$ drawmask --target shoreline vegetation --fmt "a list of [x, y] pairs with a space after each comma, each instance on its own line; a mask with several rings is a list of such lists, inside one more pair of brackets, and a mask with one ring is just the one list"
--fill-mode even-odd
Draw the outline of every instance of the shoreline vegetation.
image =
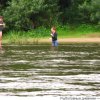
[[[93, 43], [91, 42], [96, 43], [100, 43], [100, 29], [99, 27], [94, 25], [89, 25], [84, 24], [76, 26], [71, 25], [61, 26], [57, 26], [58, 40], [59, 44], [66, 43], [87, 43], [85, 42], [90, 43], [88, 42]], [[9, 31], [3, 34], [3, 38], [2, 43], [5, 44], [51, 44], [50, 29], [50, 28], [41, 27], [33, 30], [25, 31], [18, 31], [12, 30], [14, 31]]]

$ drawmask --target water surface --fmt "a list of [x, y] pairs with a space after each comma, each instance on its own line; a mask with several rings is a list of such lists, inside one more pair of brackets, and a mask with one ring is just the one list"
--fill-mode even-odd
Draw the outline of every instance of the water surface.
[[3, 96], [99, 96], [100, 94], [100, 44], [68, 44], [64, 45], [60, 45], [57, 49], [53, 49], [48, 45], [5, 45], [3, 46], [4, 50], [0, 51], [0, 95]]

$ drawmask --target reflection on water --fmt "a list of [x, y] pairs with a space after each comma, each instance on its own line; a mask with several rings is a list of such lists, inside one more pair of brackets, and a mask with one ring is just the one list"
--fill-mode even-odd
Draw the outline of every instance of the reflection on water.
[[5, 96], [9, 95], [10, 96], [45, 96], [49, 95], [56, 96], [99, 96], [100, 86], [100, 45], [98, 44], [67, 44], [65, 45], [61, 45], [57, 50], [53, 50], [47, 45], [25, 45], [21, 46], [17, 45], [12, 45], [4, 46], [2, 47], [6, 50], [1, 50], [0, 53], [0, 95]]

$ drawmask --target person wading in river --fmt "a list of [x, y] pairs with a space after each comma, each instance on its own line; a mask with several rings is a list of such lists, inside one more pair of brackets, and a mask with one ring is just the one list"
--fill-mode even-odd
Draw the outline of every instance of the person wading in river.
[[2, 31], [5, 26], [4, 21], [3, 23], [3, 18], [4, 17], [0, 16], [0, 49], [2, 49]]
[[51, 31], [52, 43], [53, 48], [54, 47], [57, 47], [58, 46], [57, 35], [56, 29], [57, 28], [53, 27], [52, 26]]

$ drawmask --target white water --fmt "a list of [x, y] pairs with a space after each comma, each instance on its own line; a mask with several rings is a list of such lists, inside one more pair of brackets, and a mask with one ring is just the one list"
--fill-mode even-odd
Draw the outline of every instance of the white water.
[[100, 68], [99, 70], [100, 64], [100, 57], [99, 48], [100, 46], [89, 44], [88, 46], [85, 44], [81, 46], [82, 45], [76, 45], [72, 44], [74, 45], [64, 45], [62, 46], [57, 50], [52, 51], [49, 46], [45, 45], [37, 46], [36, 45], [32, 46], [22, 45], [24, 46], [4, 46], [5, 50], [4, 52], [0, 54], [0, 96], [4, 97], [7, 96], [26, 96], [30, 97], [39, 96], [50, 96], [50, 97], [55, 96], [93, 96], [98, 97], [100, 94]]

